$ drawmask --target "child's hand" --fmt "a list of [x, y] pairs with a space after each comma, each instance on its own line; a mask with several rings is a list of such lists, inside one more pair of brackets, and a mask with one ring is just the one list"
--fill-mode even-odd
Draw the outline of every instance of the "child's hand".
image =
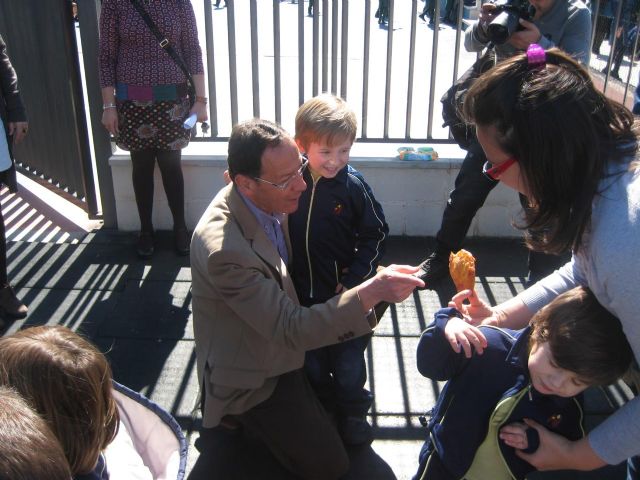
[[[463, 314], [465, 320], [473, 325], [488, 324], [493, 324], [490, 320], [494, 317], [494, 312], [490, 305], [487, 304], [477, 296], [475, 290], [470, 290], [463, 290], [454, 295], [448, 305], [449, 307], [453, 307]], [[469, 303], [464, 303], [466, 299]]]
[[459, 353], [461, 346], [464, 351], [466, 357], [469, 358], [472, 356], [472, 344], [478, 354], [482, 354], [487, 345], [487, 340], [481, 331], [476, 327], [457, 317], [451, 317], [446, 324], [444, 333], [447, 339], [456, 353]]
[[516, 422], [505, 426], [500, 429], [499, 438], [509, 446], [521, 450], [526, 450], [529, 445], [527, 434], [527, 429], [529, 428], [525, 423]]
[[337, 294], [341, 293], [347, 290], [341, 283], [338, 283], [336, 287], [335, 292]]

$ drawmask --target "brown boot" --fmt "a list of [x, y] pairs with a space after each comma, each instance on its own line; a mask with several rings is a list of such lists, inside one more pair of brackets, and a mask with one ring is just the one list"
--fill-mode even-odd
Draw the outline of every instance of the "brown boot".
[[14, 291], [11, 286], [7, 284], [0, 289], [0, 316], [18, 319], [26, 318], [28, 311], [28, 307], [22, 303], [22, 301], [17, 298]]

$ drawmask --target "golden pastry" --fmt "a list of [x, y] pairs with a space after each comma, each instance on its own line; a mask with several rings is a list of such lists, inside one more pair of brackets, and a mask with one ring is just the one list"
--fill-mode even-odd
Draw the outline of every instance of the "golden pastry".
[[475, 259], [471, 253], [461, 248], [456, 254], [451, 253], [449, 259], [449, 270], [452, 279], [458, 292], [467, 289], [473, 289], [475, 284]]

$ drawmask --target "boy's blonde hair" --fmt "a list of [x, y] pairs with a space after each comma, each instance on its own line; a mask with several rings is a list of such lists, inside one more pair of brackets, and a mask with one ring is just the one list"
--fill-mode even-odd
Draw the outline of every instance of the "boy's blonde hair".
[[298, 110], [295, 120], [295, 138], [303, 149], [309, 148], [311, 142], [326, 142], [327, 145], [332, 146], [339, 142], [347, 140], [354, 142], [357, 131], [357, 121], [355, 113], [351, 110], [343, 99], [331, 94], [323, 94], [306, 101]]
[[26, 399], [47, 422], [61, 444], [73, 475], [92, 472], [100, 453], [114, 438], [118, 430], [119, 416], [116, 404], [112, 394], [112, 376], [110, 367], [105, 357], [95, 346], [66, 327], [58, 326], [41, 326], [25, 329], [0, 340], [0, 385], [12, 386]]
[[0, 480], [69, 480], [71, 476], [70, 469], [61, 446], [44, 419], [38, 415], [21, 395], [11, 388], [0, 385]]

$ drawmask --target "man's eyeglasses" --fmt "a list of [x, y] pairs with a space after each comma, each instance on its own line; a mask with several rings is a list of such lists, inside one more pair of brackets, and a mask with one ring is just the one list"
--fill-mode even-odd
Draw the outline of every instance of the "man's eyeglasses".
[[482, 169], [482, 173], [490, 179], [498, 182], [500, 176], [517, 161], [515, 157], [511, 157], [504, 162], [500, 164], [495, 166], [488, 161], [485, 162]]
[[285, 181], [279, 184], [263, 179], [259, 177], [251, 177], [255, 180], [264, 183], [268, 184], [280, 190], [286, 190], [290, 185], [293, 181], [302, 176], [308, 164], [308, 160], [304, 159], [299, 168], [294, 174]]

